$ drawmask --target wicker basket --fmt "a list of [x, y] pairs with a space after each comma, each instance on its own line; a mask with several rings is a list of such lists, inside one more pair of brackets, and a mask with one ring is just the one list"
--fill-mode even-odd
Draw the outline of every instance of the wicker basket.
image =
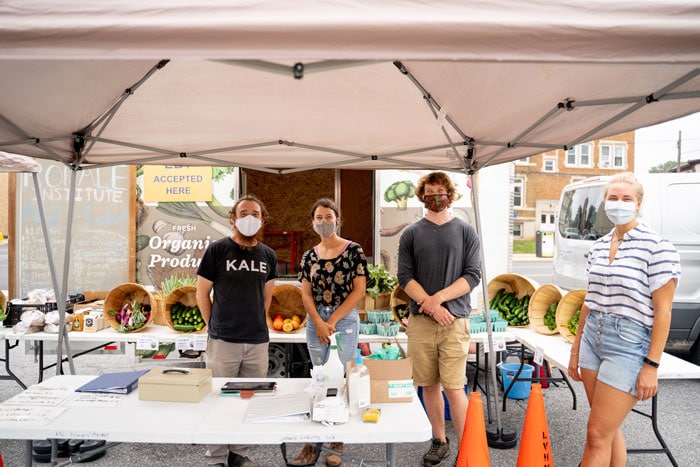
[[529, 304], [528, 314], [531, 326], [539, 333], [549, 335], [559, 333], [558, 324], [553, 331], [544, 323], [544, 317], [550, 305], [561, 300], [563, 292], [559, 287], [553, 284], [545, 284], [538, 288], [531, 297]]
[[[520, 299], [526, 295], [532, 296], [537, 288], [539, 288], [539, 283], [534, 280], [518, 274], [510, 273], [499, 275], [490, 280], [487, 287], [488, 293], [488, 302], [497, 294], [500, 289], [504, 288], [506, 293], [515, 292], [517, 299]], [[518, 327], [526, 327], [524, 326], [515, 326]]]
[[[408, 309], [410, 298], [406, 292], [399, 286], [397, 285], [394, 289], [391, 294], [390, 301], [390, 308], [392, 315], [392, 319], [397, 321], [405, 326], [407, 324], [408, 316]], [[404, 313], [405, 317], [402, 319], [399, 315], [397, 311], [397, 307], [402, 307], [405, 306], [406, 310]]]
[[301, 289], [297, 286], [289, 284], [282, 284], [276, 286], [273, 291], [272, 302], [266, 317], [266, 321], [269, 328], [273, 330], [273, 320], [275, 315], [279, 314], [285, 319], [290, 318], [294, 315], [298, 315], [301, 317], [300, 328], [305, 326], [307, 317], [306, 311], [302, 302]]
[[152, 300], [153, 300], [151, 305], [154, 318], [153, 320], [154, 324], [163, 326], [168, 325], [165, 309], [165, 300], [160, 292], [151, 292]]
[[137, 301], [144, 305], [149, 305], [151, 309], [147, 322], [140, 328], [126, 332], [133, 333], [143, 331], [154, 319], [154, 315], [158, 313], [157, 309], [158, 305], [157, 300], [154, 299], [152, 294], [139, 284], [133, 283], [124, 283], [110, 290], [105, 299], [104, 306], [104, 319], [116, 330], [120, 326], [115, 317], [109, 312], [112, 310], [119, 311], [126, 302], [133, 301]]
[[[3, 292], [1, 290], [0, 292], [0, 316], [4, 316], [6, 312], [6, 308], [7, 300]], [[1, 322], [0, 325], [2, 324]]]
[[567, 342], [572, 343], [576, 337], [568, 330], [568, 321], [583, 305], [586, 294], [586, 290], [580, 289], [576, 289], [565, 294], [560, 301], [556, 313], [556, 321], [559, 332]]
[[201, 330], [188, 332], [175, 330], [171, 314], [172, 308], [177, 302], [189, 307], [197, 305], [196, 296], [196, 286], [192, 285], [186, 285], [178, 287], [171, 291], [165, 300], [164, 311], [163, 315], [168, 326], [177, 333], [192, 334], [202, 334], [207, 332], [207, 324]]

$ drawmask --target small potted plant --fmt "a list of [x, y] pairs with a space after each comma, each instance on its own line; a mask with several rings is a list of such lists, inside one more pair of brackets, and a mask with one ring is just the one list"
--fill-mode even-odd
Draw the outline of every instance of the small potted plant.
[[366, 292], [368, 296], [365, 300], [365, 309], [389, 309], [390, 299], [391, 294], [398, 283], [397, 278], [388, 272], [383, 265], [368, 265], [368, 273]]

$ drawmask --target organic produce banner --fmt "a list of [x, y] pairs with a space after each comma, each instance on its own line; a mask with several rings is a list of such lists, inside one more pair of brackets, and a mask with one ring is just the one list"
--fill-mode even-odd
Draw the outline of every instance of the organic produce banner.
[[[130, 193], [129, 168], [122, 166], [78, 171], [76, 177], [75, 205], [70, 254], [70, 266], [67, 290], [69, 294], [80, 293], [86, 290], [109, 290], [116, 285], [128, 280], [128, 263], [130, 214], [129, 209]], [[17, 188], [18, 218], [15, 225], [18, 239], [16, 268], [18, 281], [18, 298], [26, 296], [27, 292], [34, 289], [53, 289], [32, 175], [24, 173], [19, 179]], [[37, 160], [42, 168], [38, 177], [50, 241], [60, 287], [62, 280], [70, 189], [71, 172], [61, 163]]]
[[[209, 244], [232, 233], [228, 212], [237, 198], [239, 169], [228, 167], [205, 167], [207, 174], [203, 174], [200, 167], [195, 171], [180, 170], [180, 176], [197, 173], [202, 177], [200, 181], [209, 178], [210, 195], [204, 202], [186, 201], [172, 201], [171, 197], [162, 192], [160, 184], [153, 183], [153, 174], [173, 173], [161, 168], [144, 167], [137, 170], [136, 215], [137, 234], [136, 241], [136, 279], [138, 283], [160, 290], [164, 282], [172, 276], [196, 278], [196, 272], [202, 257]], [[184, 179], [171, 178], [168, 184], [172, 192], [183, 191], [192, 183]]]

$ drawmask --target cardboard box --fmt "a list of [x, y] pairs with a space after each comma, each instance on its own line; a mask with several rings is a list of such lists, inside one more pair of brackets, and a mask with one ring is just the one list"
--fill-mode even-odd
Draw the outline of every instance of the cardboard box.
[[[379, 360], [364, 358], [363, 363], [368, 369], [370, 374], [371, 388], [371, 403], [381, 403], [408, 402], [412, 401], [415, 391], [412, 378], [412, 359], [408, 358], [396, 360]], [[347, 363], [346, 374], [355, 365], [354, 360]]]
[[155, 367], [139, 379], [138, 392], [140, 400], [147, 400], [173, 402], [199, 402], [212, 391], [212, 369], [163, 367]]
[[84, 291], [83, 294], [85, 302], [88, 302], [96, 300], [103, 300], [105, 299], [109, 292], [110, 291]]
[[73, 305], [73, 313], [81, 313], [87, 310], [92, 311], [102, 310], [104, 305], [104, 299], [97, 299], [99, 300], [86, 301], [77, 303]]
[[107, 324], [102, 313], [103, 312], [91, 312], [83, 315], [83, 332], [98, 332], [107, 327]]

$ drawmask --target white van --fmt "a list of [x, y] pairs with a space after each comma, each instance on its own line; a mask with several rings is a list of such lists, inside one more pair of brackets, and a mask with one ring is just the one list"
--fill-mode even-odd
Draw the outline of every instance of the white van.
[[[690, 347], [690, 359], [700, 365], [700, 173], [663, 173], [659, 174], [646, 174], [638, 177], [645, 189], [640, 218], [641, 221], [673, 243], [680, 253], [682, 276], [674, 297], [672, 320], [668, 348]], [[613, 225], [604, 212], [604, 189], [609, 177], [593, 177], [566, 186], [562, 192], [556, 217], [554, 265], [554, 282], [565, 290], [587, 288], [586, 258], [593, 241], [611, 231]]]

